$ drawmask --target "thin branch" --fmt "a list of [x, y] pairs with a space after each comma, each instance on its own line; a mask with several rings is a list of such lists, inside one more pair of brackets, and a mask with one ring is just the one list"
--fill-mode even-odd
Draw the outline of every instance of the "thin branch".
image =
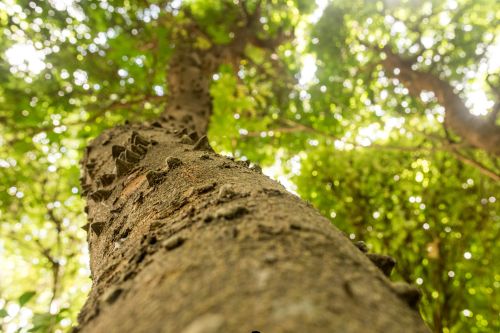
[[496, 101], [491, 112], [488, 116], [489, 121], [493, 124], [495, 124], [499, 113], [500, 113], [500, 87], [496, 86], [490, 81], [490, 76], [491, 78], [492, 74], [488, 74], [485, 81], [490, 88], [496, 99]]
[[452, 140], [448, 131], [444, 125], [443, 127], [445, 132], [446, 138], [439, 137], [439, 136], [431, 134], [425, 134], [429, 139], [443, 143], [443, 149], [453, 154], [456, 158], [464, 163], [474, 167], [478, 169], [482, 173], [492, 179], [496, 181], [500, 181], [500, 175], [493, 170], [489, 168], [483, 164], [470, 157], [468, 157], [460, 152], [457, 148], [463, 147], [465, 143], [457, 143]]
[[241, 1], [240, 3], [240, 7], [241, 7], [244, 14], [245, 20], [246, 18], [246, 23], [247, 27], [251, 27], [254, 23], [256, 19], [260, 18], [261, 12], [262, 0], [258, 0], [256, 3], [255, 8], [253, 12], [250, 12], [246, 1]]
[[500, 181], [500, 175], [498, 174], [481, 163], [464, 155], [457, 150], [455, 149], [448, 150], [452, 153], [460, 160], [464, 163], [474, 167], [476, 168], [482, 173], [487, 176], [496, 181]]
[[[104, 115], [106, 112], [122, 108], [131, 107], [143, 103], [151, 101], [166, 101], [166, 96], [147, 95], [140, 98], [133, 100], [123, 102], [120, 100], [114, 101], [108, 104], [107, 106], [99, 108], [94, 112], [91, 115], [87, 120], [81, 121], [75, 121], [64, 123], [58, 126], [64, 125], [65, 126], [77, 126], [89, 123], [93, 123], [96, 119]], [[7, 141], [8, 145], [11, 145], [18, 141], [23, 139], [28, 135], [34, 135], [43, 131], [49, 131], [53, 130], [56, 126], [52, 124], [49, 124], [41, 126], [26, 128], [17, 128], [8, 124], [12, 132], [21, 133], [23, 134], [23, 137], [15, 137], [12, 139]]]
[[[342, 141], [345, 144], [351, 145], [357, 148], [372, 148], [390, 150], [394, 150], [410, 152], [429, 152], [446, 151], [451, 153], [460, 161], [476, 168], [483, 174], [496, 181], [500, 181], [500, 175], [483, 164], [461, 153], [458, 149], [459, 148], [467, 147], [467, 143], [459, 143], [445, 140], [444, 138], [430, 134], [424, 134], [433, 141], [438, 141], [439, 145], [431, 147], [413, 146], [399, 146], [379, 144], [373, 143], [367, 146], [355, 142], [342, 140], [342, 139], [330, 134], [307, 125], [306, 125], [290, 120], [285, 121], [288, 125], [267, 130], [270, 131], [284, 133], [314, 133], [329, 138], [329, 139]], [[250, 132], [244, 136], [247, 137], [260, 137], [260, 132]]]
[[[311, 126], [306, 125], [302, 124], [292, 121], [286, 121], [290, 124], [288, 126], [278, 127], [267, 130], [270, 131], [284, 133], [311, 133], [319, 135], [335, 141], [340, 141], [347, 145], [352, 145], [353, 147], [366, 149], [372, 148], [390, 150], [406, 151], [410, 152], [427, 151], [435, 151], [440, 149], [433, 147], [409, 146], [402, 146], [388, 145], [373, 143], [369, 145], [362, 145], [356, 142], [343, 140], [343, 139], [326, 132], [316, 129]], [[250, 132], [244, 136], [247, 137], [260, 137], [260, 132]]]
[[[58, 260], [53, 258], [51, 262], [52, 266], [53, 283], [52, 290], [52, 296], [50, 301], [49, 306], [50, 307], [56, 298], [58, 293], [60, 276], [60, 265]], [[57, 249], [58, 257], [62, 257], [62, 241], [61, 237], [62, 231], [62, 221], [55, 216], [53, 209], [49, 209], [48, 214], [50, 219], [54, 224], [56, 228], [56, 235]]]

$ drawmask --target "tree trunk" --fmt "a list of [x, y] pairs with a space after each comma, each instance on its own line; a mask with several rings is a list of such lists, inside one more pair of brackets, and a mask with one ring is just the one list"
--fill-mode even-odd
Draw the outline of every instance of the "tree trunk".
[[414, 289], [390, 282], [375, 265], [338, 230], [315, 210], [255, 168], [214, 153], [205, 135], [211, 110], [211, 100], [208, 89], [212, 73], [217, 69], [220, 53], [179, 49], [169, 70], [170, 102], [165, 113], [155, 123], [129, 124], [106, 131], [89, 145], [83, 161], [84, 173], [82, 181], [88, 200], [88, 236], [93, 284], [89, 297], [80, 314], [78, 332], [253, 332], [428, 332], [418, 313], [407, 304], [415, 307], [416, 297]]

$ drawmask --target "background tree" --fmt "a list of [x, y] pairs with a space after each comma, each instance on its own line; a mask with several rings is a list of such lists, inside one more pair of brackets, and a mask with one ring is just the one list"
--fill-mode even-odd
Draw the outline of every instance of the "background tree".
[[[489, 266], [498, 250], [493, 241], [498, 235], [498, 218], [495, 211], [498, 173], [495, 159], [452, 127], [446, 132], [442, 125], [444, 114], [435, 97], [427, 93], [415, 98], [403, 79], [397, 83], [383, 63], [384, 46], [406, 62], [417, 56], [416, 71], [429, 73], [463, 91], [454, 94], [465, 101], [471, 89], [485, 75], [490, 86], [495, 87], [498, 68], [487, 68], [496, 34], [494, 1], [453, 4], [369, 3], [356, 2], [328, 8], [312, 34], [310, 49], [316, 54], [317, 78], [309, 87], [294, 82], [299, 75], [304, 42], [285, 38], [277, 50], [250, 46], [240, 62], [220, 67], [212, 86], [215, 106], [210, 135], [214, 148], [237, 157], [272, 165], [275, 154], [289, 160], [292, 172], [302, 165], [301, 173], [293, 178], [302, 197], [308, 198], [352, 237], [366, 240], [371, 248], [398, 256], [398, 276], [408, 281], [422, 282], [425, 294], [422, 312], [437, 331], [494, 331], [497, 327], [499, 273]], [[224, 1], [200, 1], [190, 4], [191, 11], [182, 10], [179, 2], [45, 2], [13, 1], [0, 4], [1, 48], [4, 61], [0, 63], [2, 135], [1, 228], [3, 258], [0, 313], [6, 330], [14, 330], [17, 324], [48, 331], [69, 328], [89, 287], [73, 281], [87, 281], [88, 270], [81, 268], [85, 260], [84, 232], [76, 226], [84, 224], [83, 204], [78, 197], [78, 160], [87, 140], [124, 119], [140, 122], [157, 116], [165, 107], [167, 91], [165, 69], [172, 53], [171, 36], [186, 31], [208, 34], [197, 41], [200, 45], [229, 43], [236, 12], [223, 8]], [[291, 8], [262, 1], [264, 10], [259, 20], [265, 35], [293, 28], [302, 36], [307, 23], [300, 14], [312, 9], [309, 0]], [[493, 119], [496, 113], [489, 101], [484, 105]], [[496, 89], [484, 86], [488, 98], [492, 98]], [[400, 246], [411, 243], [415, 254]]]

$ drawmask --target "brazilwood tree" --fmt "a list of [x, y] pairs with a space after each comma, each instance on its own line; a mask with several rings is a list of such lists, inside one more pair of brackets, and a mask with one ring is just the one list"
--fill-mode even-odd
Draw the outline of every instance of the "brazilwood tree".
[[[203, 27], [187, 30], [175, 39], [168, 70], [168, 96], [166, 110], [153, 122], [120, 126], [106, 131], [89, 145], [83, 160], [82, 188], [87, 196], [88, 234], [93, 284], [89, 297], [79, 317], [78, 332], [133, 331], [141, 332], [162, 331], [200, 332], [205, 331], [332, 331], [356, 332], [368, 330], [375, 332], [426, 331], [426, 327], [413, 310], [419, 299], [419, 290], [403, 283], [392, 284], [383, 275], [389, 275], [394, 263], [389, 256], [364, 255], [364, 247], [357, 248], [313, 209], [261, 174], [259, 168], [214, 154], [206, 135], [212, 110], [210, 82], [218, 67], [224, 63], [239, 63], [248, 45], [273, 51], [290, 31], [278, 31], [273, 35], [267, 35], [259, 22], [262, 4], [258, 2], [251, 10], [246, 3], [225, 8], [237, 12], [235, 24], [227, 29], [234, 38], [225, 45], [196, 46], [196, 38]], [[385, 305], [377, 305], [382, 299]]]
[[[88, 235], [92, 288], [80, 315], [77, 332], [127, 331], [145, 332], [158, 331], [206, 332], [244, 330], [283, 331], [338, 330], [353, 332], [362, 330], [399, 332], [410, 327], [416, 332], [426, 332], [425, 326], [414, 309], [419, 297], [418, 291], [408, 285], [391, 283], [366, 255], [312, 208], [260, 173], [258, 168], [215, 154], [206, 136], [212, 108], [210, 86], [214, 74], [221, 64], [239, 64], [245, 57], [246, 48], [250, 46], [271, 52], [292, 33], [289, 28], [271, 29], [262, 24], [263, 8], [269, 17], [282, 8], [282, 15], [287, 15], [287, 4], [277, 5], [258, 1], [252, 4], [224, 2], [214, 8], [206, 7], [196, 11], [196, 5], [183, 7], [183, 21], [171, 14], [166, 16], [171, 53], [167, 73], [168, 91], [165, 110], [152, 122], [130, 123], [107, 130], [88, 145], [82, 161], [83, 174], [81, 178], [82, 194], [87, 197]], [[214, 40], [198, 16], [200, 12], [206, 16], [230, 17], [220, 23], [230, 39], [223, 43]], [[393, 264], [388, 257], [371, 255], [372, 259], [388, 274]], [[86, 81], [81, 71], [74, 79]], [[141, 14], [151, 15], [151, 8]]]
[[[3, 281], [23, 280], [25, 293], [0, 285], [0, 318], [3, 328], [13, 330], [15, 320], [24, 321], [25, 310], [33, 308], [32, 331], [67, 329], [86, 290], [75, 287], [74, 277], [84, 275], [79, 237], [88, 238], [93, 286], [79, 317], [80, 331], [240, 331], [313, 331], [317, 330], [362, 331], [425, 331], [417, 313], [405, 305], [416, 306], [417, 289], [387, 279], [395, 262], [388, 256], [369, 253], [362, 242], [355, 247], [312, 208], [260, 173], [258, 165], [215, 154], [210, 145], [233, 156], [273, 163], [274, 156], [301, 157], [302, 173], [295, 180], [301, 193], [353, 238], [367, 240], [370, 250], [398, 255], [397, 277], [411, 283], [425, 277], [423, 315], [437, 333], [455, 325], [467, 329], [466, 318], [457, 318], [463, 303], [476, 314], [468, 296], [434, 300], [434, 287], [446, 295], [455, 292], [442, 277], [456, 258], [459, 242], [447, 243], [439, 230], [429, 236], [417, 232], [422, 218], [443, 220], [442, 207], [463, 194], [471, 204], [449, 208], [457, 213], [477, 211], [479, 218], [469, 214], [467, 227], [452, 220], [453, 234], [469, 240], [469, 229], [477, 239], [487, 234], [494, 239], [494, 232], [476, 220], [494, 221], [494, 208], [490, 204], [479, 207], [472, 203], [496, 192], [480, 176], [452, 161], [456, 155], [490, 177], [496, 173], [492, 160], [482, 152], [470, 154], [470, 143], [457, 143], [454, 135], [437, 140], [426, 132], [425, 143], [403, 137], [346, 151], [332, 141], [341, 138], [355, 144], [358, 137], [347, 136], [375, 120], [365, 118], [365, 97], [341, 85], [359, 72], [373, 75], [380, 64], [378, 46], [344, 33], [356, 31], [350, 10], [339, 16], [337, 7], [329, 7], [316, 27], [323, 32], [311, 40], [310, 51], [317, 53], [318, 81], [307, 87], [296, 84], [300, 68], [305, 15], [312, 9], [312, 1], [146, 1], [24, 2], [0, 4], [0, 48], [6, 53], [0, 67], [1, 90], [2, 150], [1, 233], [9, 263], [20, 263], [16, 270], [1, 273]], [[449, 185], [432, 195], [443, 202], [416, 195], [419, 173], [447, 177]], [[85, 207], [76, 198], [79, 169], [77, 149], [85, 150], [81, 191], [87, 201], [85, 231], [76, 229]], [[374, 54], [373, 66], [345, 60], [344, 56], [361, 45]], [[407, 194], [433, 208], [413, 221], [414, 206], [392, 200]], [[439, 244], [437, 264], [427, 271], [424, 258], [414, 254], [431, 244]], [[380, 10], [367, 5], [354, 9], [361, 23]], [[383, 154], [386, 148], [393, 152], [394, 142], [409, 143], [408, 154]], [[464, 183], [477, 191], [461, 194], [455, 190]], [[369, 95], [378, 92], [377, 80], [367, 83]], [[401, 186], [392, 183], [398, 169], [403, 169]], [[421, 150], [445, 153], [434, 158], [422, 155]], [[381, 206], [379, 224], [369, 220]], [[394, 223], [404, 213], [409, 223]], [[23, 273], [26, 260], [36, 266]], [[373, 105], [391, 106], [372, 97]], [[455, 270], [458, 280], [467, 270]], [[489, 328], [477, 316], [478, 327]], [[373, 261], [382, 269], [382, 274], [369, 262]], [[374, 227], [367, 232], [365, 221]], [[456, 196], [444, 195], [446, 188]], [[334, 37], [333, 46], [325, 36]], [[392, 189], [388, 200], [387, 183]], [[400, 20], [413, 21], [411, 15]]]

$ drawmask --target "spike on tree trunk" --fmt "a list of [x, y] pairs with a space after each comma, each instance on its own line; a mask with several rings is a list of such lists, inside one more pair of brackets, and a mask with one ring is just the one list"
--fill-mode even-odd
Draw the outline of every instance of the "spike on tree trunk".
[[217, 55], [185, 49], [173, 57], [169, 74], [170, 102], [164, 114], [152, 124], [131, 124], [115, 127], [94, 140], [89, 146], [83, 161], [84, 170], [83, 185], [88, 191], [88, 238], [93, 287], [79, 317], [79, 326], [74, 330], [84, 332], [267, 332], [428, 332], [415, 308], [418, 291], [400, 284], [391, 283], [370, 259], [314, 209], [260, 172], [213, 152], [205, 136], [211, 111], [210, 79], [218, 64], [213, 62]]

